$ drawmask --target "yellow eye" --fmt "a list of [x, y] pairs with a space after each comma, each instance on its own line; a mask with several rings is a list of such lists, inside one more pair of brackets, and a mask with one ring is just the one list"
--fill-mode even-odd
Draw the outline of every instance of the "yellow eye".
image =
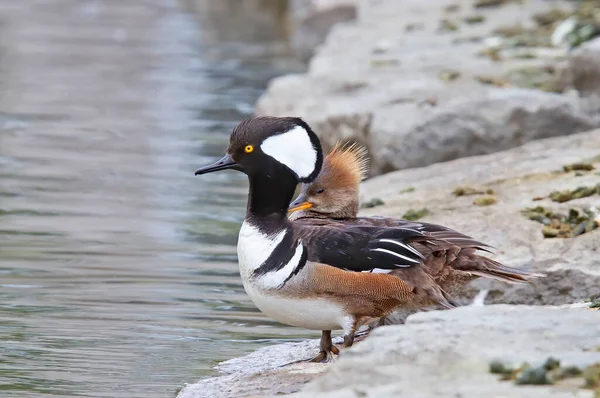
[[252, 145], [247, 145], [244, 149], [246, 153], [250, 153], [253, 152], [254, 148]]

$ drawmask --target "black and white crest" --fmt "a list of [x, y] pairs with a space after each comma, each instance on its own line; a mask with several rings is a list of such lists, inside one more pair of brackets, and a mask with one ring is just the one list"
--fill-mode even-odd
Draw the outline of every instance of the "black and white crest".
[[235, 157], [244, 158], [245, 156], [242, 150], [248, 144], [253, 145], [255, 149], [260, 148], [261, 153], [268, 156], [292, 171], [300, 182], [308, 182], [314, 180], [322, 168], [323, 158], [322, 150], [319, 139], [309, 126], [302, 119], [293, 117], [279, 117], [255, 116], [241, 122], [234, 130], [230, 140], [229, 151]]

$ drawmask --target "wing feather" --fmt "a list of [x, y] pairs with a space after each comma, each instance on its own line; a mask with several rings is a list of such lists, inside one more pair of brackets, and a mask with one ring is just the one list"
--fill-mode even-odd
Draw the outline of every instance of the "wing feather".
[[375, 269], [388, 270], [417, 266], [422, 263], [424, 256], [410, 243], [422, 241], [427, 239], [423, 233], [415, 229], [395, 227], [385, 227], [357, 225], [340, 227], [339, 222], [316, 224], [301, 219], [293, 222], [294, 229], [300, 238], [306, 243], [308, 250], [308, 260], [313, 261], [348, 270], [357, 271], [371, 271]]

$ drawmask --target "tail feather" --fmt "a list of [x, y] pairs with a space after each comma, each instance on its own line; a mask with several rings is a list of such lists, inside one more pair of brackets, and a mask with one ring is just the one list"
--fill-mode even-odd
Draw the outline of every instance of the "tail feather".
[[477, 254], [473, 252], [465, 253], [461, 252], [454, 261], [449, 264], [454, 270], [468, 273], [474, 275], [511, 283], [522, 283], [531, 282], [532, 279], [545, 276], [544, 274], [527, 271], [507, 266], [486, 257]]
[[444, 299], [440, 304], [446, 308], [450, 309], [458, 307], [460, 305], [453, 298], [442, 289], [440, 287], [440, 290], [442, 294]]

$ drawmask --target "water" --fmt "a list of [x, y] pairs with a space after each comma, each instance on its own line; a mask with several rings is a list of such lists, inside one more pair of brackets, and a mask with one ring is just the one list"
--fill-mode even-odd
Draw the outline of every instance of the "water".
[[211, 367], [220, 361], [277, 342], [318, 336], [313, 332], [282, 326], [260, 314], [245, 295], [238, 274], [235, 250], [236, 237], [244, 212], [247, 183], [243, 175], [229, 172], [195, 178], [192, 171], [222, 155], [232, 126], [251, 113], [253, 104], [272, 77], [301, 69], [286, 45], [286, 25], [278, 1], [254, 0], [123, 1], [95, 0], [0, 0], [0, 397], [75, 396], [100, 397], [172, 397], [183, 384], [213, 373]]

